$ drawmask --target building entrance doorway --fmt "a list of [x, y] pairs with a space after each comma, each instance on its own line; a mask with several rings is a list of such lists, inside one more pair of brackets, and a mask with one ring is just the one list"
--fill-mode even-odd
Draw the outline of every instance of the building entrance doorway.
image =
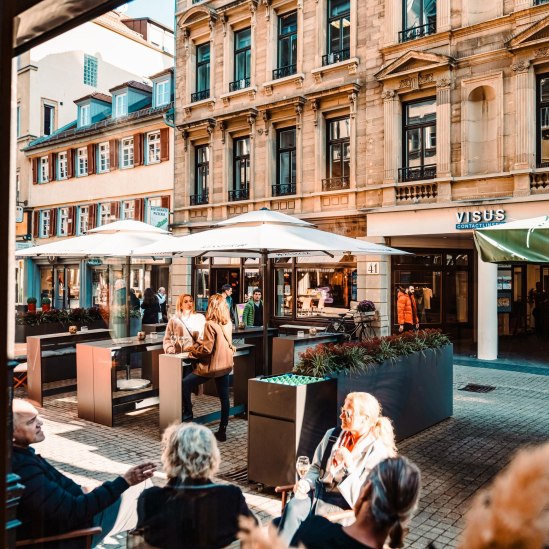
[[211, 293], [220, 292], [223, 285], [228, 284], [233, 288], [233, 303], [239, 303], [241, 299], [240, 293], [241, 281], [240, 267], [236, 268], [212, 268], [210, 272], [210, 285]]

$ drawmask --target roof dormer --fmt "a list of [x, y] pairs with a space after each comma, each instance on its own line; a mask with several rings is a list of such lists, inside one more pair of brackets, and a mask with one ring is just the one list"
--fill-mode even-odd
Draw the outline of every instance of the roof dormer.
[[120, 118], [134, 112], [150, 106], [152, 98], [152, 89], [149, 85], [135, 81], [129, 81], [114, 87], [109, 90], [112, 94], [113, 114], [113, 118]]
[[77, 128], [79, 129], [90, 125], [100, 121], [111, 115], [111, 106], [112, 100], [110, 96], [97, 92], [95, 92], [74, 101], [78, 108]]
[[150, 77], [153, 84], [153, 93], [152, 104], [154, 108], [159, 108], [167, 105], [174, 100], [173, 68], [168, 68]]

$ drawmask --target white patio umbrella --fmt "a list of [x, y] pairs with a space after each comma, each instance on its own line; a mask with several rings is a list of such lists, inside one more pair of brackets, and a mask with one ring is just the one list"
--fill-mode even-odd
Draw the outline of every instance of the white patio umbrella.
[[176, 238], [167, 231], [139, 221], [131, 220], [124, 220], [110, 223], [91, 230], [85, 235], [66, 239], [17, 251], [16, 256], [21, 258], [38, 257], [63, 257], [80, 258], [121, 257], [126, 258], [126, 314], [128, 333], [130, 321], [129, 311], [131, 258], [137, 248], [156, 243], [167, 243]]
[[263, 208], [220, 222], [212, 229], [173, 239], [169, 241], [153, 243], [134, 251], [137, 256], [182, 256], [189, 257], [214, 256], [259, 257], [265, 297], [263, 311], [263, 334], [264, 368], [268, 365], [268, 321], [270, 317], [269, 280], [267, 276], [267, 258], [319, 255], [332, 255], [336, 253], [348, 253], [360, 255], [404, 255], [406, 252], [389, 247], [338, 235], [316, 229], [312, 224], [294, 217]]

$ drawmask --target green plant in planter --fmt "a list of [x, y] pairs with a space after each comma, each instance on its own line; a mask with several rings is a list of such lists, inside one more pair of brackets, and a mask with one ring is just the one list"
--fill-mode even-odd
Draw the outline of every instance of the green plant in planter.
[[51, 301], [50, 298], [46, 297], [43, 297], [41, 300], [41, 305], [51, 305]]
[[28, 297], [27, 299], [27, 303], [28, 305], [35, 304], [37, 303], [37, 299], [34, 297]]

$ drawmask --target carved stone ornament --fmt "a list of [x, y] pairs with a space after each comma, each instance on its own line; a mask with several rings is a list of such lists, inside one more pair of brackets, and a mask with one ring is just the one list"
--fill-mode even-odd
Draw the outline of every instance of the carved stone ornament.
[[358, 94], [355, 92], [351, 92], [348, 97], [350, 102], [350, 116], [351, 118], [355, 118], [357, 110], [357, 104]]
[[437, 88], [443, 88], [450, 87], [452, 82], [450, 78], [442, 78], [437, 81]]
[[313, 122], [316, 127], [318, 124], [318, 109], [319, 105], [318, 100], [314, 99], [311, 102], [311, 108], [313, 111]]
[[218, 125], [221, 133], [221, 143], [223, 144], [225, 143], [226, 131], [226, 125], [224, 121], [220, 121]]
[[301, 104], [297, 104], [296, 106], [295, 104], [296, 122], [296, 129], [299, 130], [301, 129], [302, 117], [303, 108]]
[[549, 47], [544, 47], [535, 50], [534, 55], [537, 58], [541, 57], [545, 57], [549, 55]]
[[264, 132], [266, 136], [268, 135], [270, 126], [270, 120], [271, 116], [269, 111], [265, 110], [262, 114], [262, 118], [264, 123]]
[[190, 105], [184, 107], [184, 113], [187, 118], [191, 116], [192, 109]]
[[223, 27], [223, 36], [226, 36], [227, 32], [227, 25], [228, 19], [226, 15], [227, 14], [222, 14], [221, 18], [221, 22]]
[[406, 78], [399, 81], [399, 89], [403, 89], [412, 88], [413, 84], [413, 79], [411, 78]]
[[394, 90], [385, 90], [381, 95], [382, 99], [386, 101], [389, 100], [393, 100], [397, 94], [396, 93]]
[[182, 132], [182, 136], [184, 143], [184, 151], [187, 152], [188, 148], [188, 139], [189, 135], [187, 130], [183, 130]]
[[522, 60], [518, 62], [511, 65], [511, 69], [515, 72], [523, 72], [527, 71], [530, 65], [530, 64], [529, 60]]
[[434, 82], [434, 77], [433, 73], [428, 73], [426, 74], [419, 74], [418, 77], [418, 84], [421, 85], [429, 84]]

